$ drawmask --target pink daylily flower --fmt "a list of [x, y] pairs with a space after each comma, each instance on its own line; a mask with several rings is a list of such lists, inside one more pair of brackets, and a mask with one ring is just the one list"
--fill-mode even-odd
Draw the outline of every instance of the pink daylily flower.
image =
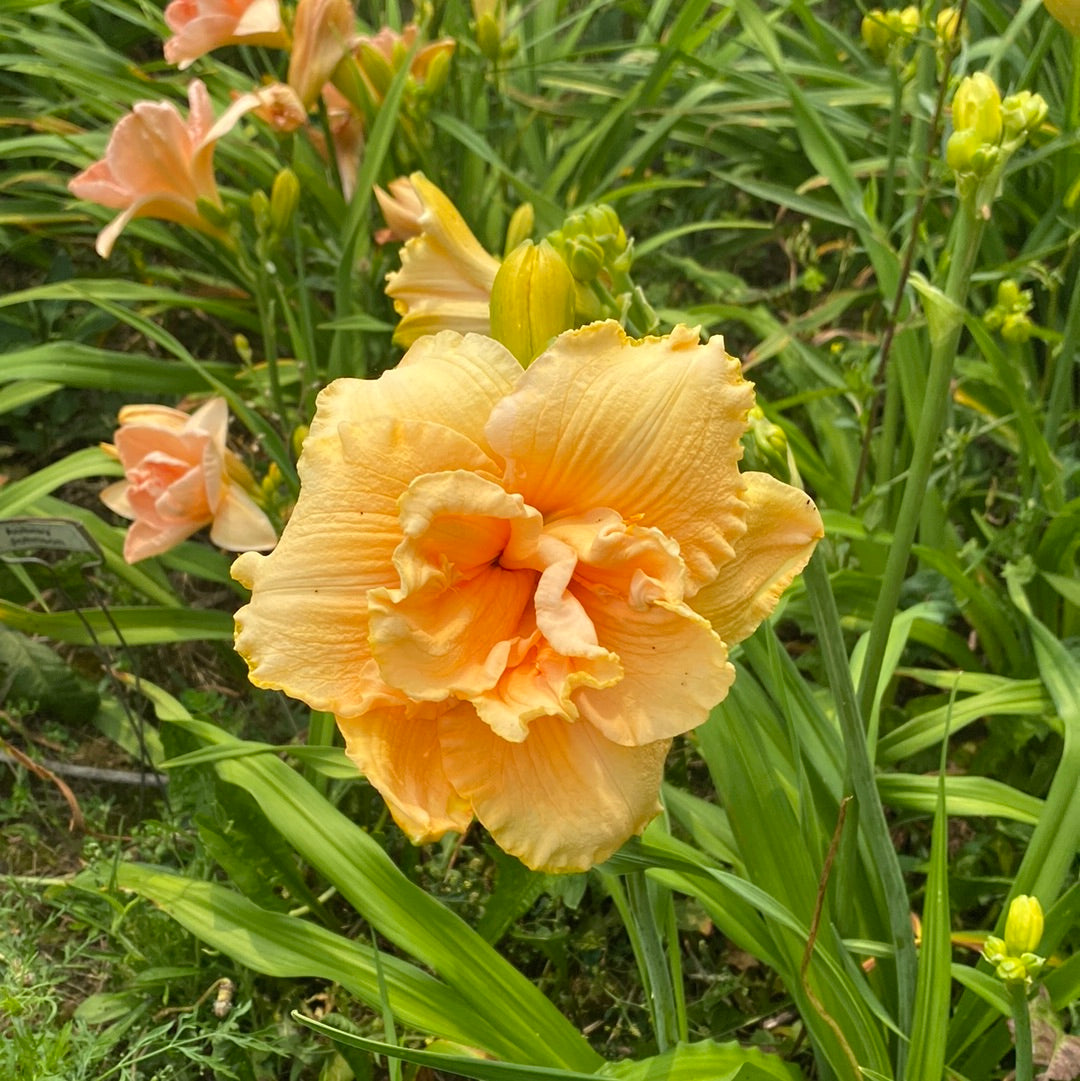
[[225, 446], [229, 413], [224, 399], [213, 398], [192, 414], [160, 405], [135, 405], [122, 408], [113, 444], [104, 447], [122, 463], [126, 478], [107, 487], [101, 494], [102, 501], [117, 514], [134, 520], [125, 537], [124, 558], [130, 564], [167, 551], [205, 526], [211, 525], [211, 541], [228, 551], [263, 550], [274, 547], [278, 536], [269, 520], [244, 488], [254, 488], [254, 480], [234, 453]]
[[204, 216], [198, 204], [200, 199], [217, 207], [223, 206], [213, 173], [212, 157], [217, 140], [229, 130], [233, 123], [215, 122], [210, 97], [203, 83], [194, 79], [188, 87], [190, 109], [186, 122], [172, 102], [140, 102], [115, 125], [103, 157], [70, 181], [68, 188], [78, 198], [123, 211], [99, 235], [95, 247], [100, 256], [107, 259], [120, 233], [133, 219], [147, 217], [174, 221], [213, 235], [221, 235], [221, 230]]
[[164, 44], [165, 59], [183, 70], [201, 56], [217, 48], [228, 45], [243, 45], [287, 48], [289, 41], [282, 20], [278, 0], [172, 0], [165, 9], [164, 18], [173, 34]]

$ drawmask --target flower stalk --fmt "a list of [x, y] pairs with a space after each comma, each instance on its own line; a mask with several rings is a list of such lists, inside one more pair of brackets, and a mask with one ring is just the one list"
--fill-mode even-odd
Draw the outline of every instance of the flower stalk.
[[985, 224], [979, 212], [975, 193], [968, 193], [961, 201], [948, 248], [951, 258], [944, 291], [931, 290], [925, 293], [925, 305], [930, 323], [931, 355], [923, 409], [919, 419], [913, 454], [870, 632], [866, 657], [859, 688], [858, 705], [861, 717], [869, 717], [877, 687], [877, 682], [926, 493], [934, 457], [948, 411], [949, 389], [962, 329], [970, 282]]

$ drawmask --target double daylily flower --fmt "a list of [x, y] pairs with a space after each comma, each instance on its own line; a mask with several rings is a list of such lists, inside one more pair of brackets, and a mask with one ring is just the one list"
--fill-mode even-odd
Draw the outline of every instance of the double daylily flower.
[[760, 473], [739, 474], [740, 441], [754, 394], [718, 338], [699, 346], [697, 332], [679, 327], [668, 337], [633, 341], [610, 321], [563, 334], [525, 371], [501, 345], [485, 337], [447, 332], [418, 339], [399, 366], [375, 381], [340, 379], [323, 390], [300, 463], [301, 497], [278, 545], [268, 557], [247, 553], [235, 562], [234, 575], [252, 590], [251, 602], [237, 614], [237, 644], [257, 685], [279, 689], [337, 716], [350, 756], [385, 798], [396, 820], [415, 842], [431, 840], [479, 818], [501, 846], [533, 867], [561, 871], [585, 868], [606, 858], [655, 814], [664, 761], [671, 738], [702, 723], [734, 679], [728, 649], [755, 629], [808, 558], [821, 532], [820, 518], [806, 494]]

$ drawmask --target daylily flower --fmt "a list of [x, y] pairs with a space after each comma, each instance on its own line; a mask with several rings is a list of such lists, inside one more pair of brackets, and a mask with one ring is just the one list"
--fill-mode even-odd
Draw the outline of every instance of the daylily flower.
[[242, 555], [232, 572], [253, 594], [237, 616], [237, 645], [257, 686], [277, 688], [337, 717], [351, 758], [385, 798], [398, 825], [417, 843], [465, 829], [475, 815], [500, 845], [532, 867], [555, 871], [581, 870], [606, 858], [653, 817], [669, 740], [703, 722], [734, 679], [728, 648], [754, 630], [807, 560], [822, 531], [818, 513], [805, 494], [764, 474], [739, 473], [740, 441], [754, 393], [717, 337], [699, 346], [697, 332], [681, 326], [665, 338], [630, 340], [613, 321], [563, 333], [527, 370], [490, 338], [446, 332], [418, 340], [398, 366], [375, 381], [339, 378], [322, 392], [300, 462], [300, 498], [276, 549], [269, 556]]
[[349, 0], [298, 0], [293, 31], [293, 43], [287, 79], [307, 109], [316, 102], [323, 87], [331, 78], [337, 65], [348, 55], [355, 27], [353, 8]]
[[244, 45], [286, 48], [289, 44], [282, 20], [278, 0], [172, 0], [165, 9], [165, 21], [174, 34], [164, 44], [165, 60], [184, 70], [196, 59], [217, 48], [228, 45]]
[[268, 518], [247, 492], [256, 488], [253, 478], [234, 453], [225, 447], [229, 414], [225, 400], [215, 397], [191, 414], [160, 405], [134, 405], [121, 408], [114, 444], [103, 447], [121, 461], [126, 477], [102, 491], [101, 500], [118, 515], [134, 520], [125, 537], [124, 556], [129, 564], [167, 551], [206, 525], [211, 525], [211, 541], [230, 551], [273, 548], [278, 537]]
[[189, 115], [186, 123], [172, 102], [140, 102], [116, 124], [107, 146], [105, 156], [69, 182], [68, 188], [76, 197], [124, 211], [97, 236], [96, 251], [107, 259], [119, 234], [134, 218], [149, 217], [173, 221], [219, 236], [221, 230], [203, 214], [198, 201], [222, 207], [213, 172], [212, 159], [215, 143], [232, 125], [214, 124], [212, 104], [203, 82], [194, 79], [189, 86]]
[[500, 262], [482, 247], [450, 200], [419, 171], [408, 178], [422, 211], [415, 217], [420, 232], [408, 240], [401, 252], [401, 269], [388, 275], [386, 292], [394, 301], [395, 310], [402, 317], [394, 334], [394, 342], [407, 347], [419, 338], [445, 329], [486, 334], [490, 332], [490, 295]]

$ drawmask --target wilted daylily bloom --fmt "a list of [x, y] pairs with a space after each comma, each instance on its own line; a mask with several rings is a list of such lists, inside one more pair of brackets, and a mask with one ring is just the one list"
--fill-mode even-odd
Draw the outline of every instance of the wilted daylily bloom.
[[217, 48], [228, 45], [246, 45], [284, 48], [288, 46], [288, 38], [283, 25], [278, 0], [172, 0], [165, 9], [165, 21], [174, 34], [164, 44], [164, 59], [184, 70], [196, 59]]
[[316, 101], [325, 83], [329, 82], [336, 67], [349, 52], [355, 27], [353, 7], [350, 0], [298, 0], [293, 28], [293, 43], [288, 70], [287, 80], [306, 107], [310, 108]]
[[213, 173], [212, 159], [215, 143], [230, 125], [214, 124], [212, 103], [202, 82], [194, 79], [189, 86], [189, 115], [186, 123], [172, 102], [140, 102], [116, 124], [107, 145], [105, 157], [68, 182], [69, 189], [76, 197], [124, 211], [97, 236], [96, 251], [106, 259], [120, 233], [134, 218], [149, 217], [173, 221], [213, 234], [221, 232], [200, 210], [199, 200], [220, 208], [221, 201]]
[[378, 186], [374, 187], [374, 192], [388, 227], [375, 233], [376, 242], [382, 244], [394, 241], [404, 241], [421, 233], [420, 217], [424, 210], [424, 206], [410, 179], [403, 176], [395, 179], [388, 184], [389, 192]]
[[754, 630], [808, 559], [823, 527], [807, 495], [766, 475], [739, 472], [740, 442], [754, 394], [718, 338], [699, 346], [697, 332], [681, 326], [667, 337], [633, 341], [609, 321], [564, 333], [526, 370], [490, 338], [446, 332], [418, 340], [397, 368], [375, 380], [339, 379], [324, 390], [300, 460], [300, 499], [276, 549], [269, 556], [242, 555], [233, 575], [252, 590], [251, 602], [237, 613], [237, 645], [257, 686], [277, 688], [337, 716], [350, 757], [385, 798], [398, 824], [418, 844], [480, 819], [499, 845], [536, 869], [578, 871], [606, 858], [653, 817], [670, 738], [703, 722], [735, 678], [727, 650]]
[[[401, 270], [387, 274], [386, 293], [393, 299], [395, 309], [402, 318], [394, 334], [394, 342], [408, 347], [419, 338], [445, 329], [486, 334], [490, 332], [489, 307], [492, 287], [500, 262], [483, 248], [447, 196], [418, 171], [408, 178], [421, 208], [415, 219], [419, 232], [408, 240], [401, 252]], [[395, 193], [398, 203], [404, 203], [403, 194]]]
[[225, 446], [229, 413], [224, 399], [213, 398], [191, 414], [155, 404], [126, 406], [121, 410], [113, 444], [104, 447], [122, 463], [126, 478], [107, 487], [101, 494], [102, 501], [117, 514], [135, 520], [125, 536], [124, 557], [130, 564], [167, 551], [206, 525], [211, 525], [211, 541], [230, 551], [273, 548], [277, 538], [271, 522], [245, 489], [255, 489], [255, 482], [241, 461]]

